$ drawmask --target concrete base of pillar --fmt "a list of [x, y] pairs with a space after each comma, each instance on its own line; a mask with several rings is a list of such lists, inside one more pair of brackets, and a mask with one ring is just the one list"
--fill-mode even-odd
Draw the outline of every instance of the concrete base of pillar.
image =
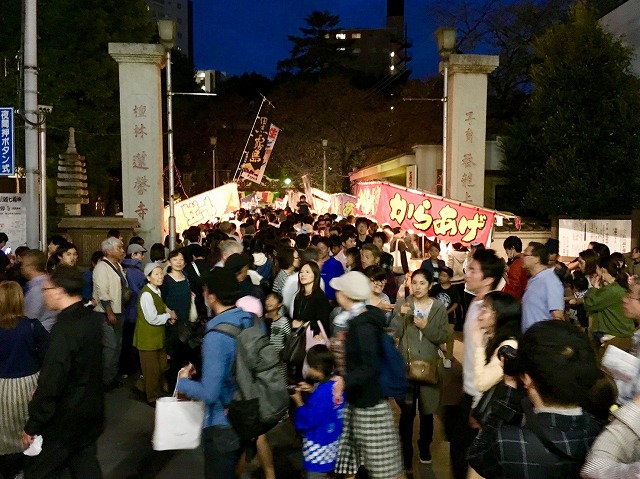
[[71, 237], [72, 242], [76, 245], [79, 250], [78, 267], [88, 268], [91, 263], [91, 257], [94, 252], [101, 249], [101, 244], [107, 237], [107, 232], [111, 229], [119, 229], [124, 239], [125, 250], [130, 238], [136, 234], [140, 228], [140, 224], [137, 218], [107, 217], [70, 217], [61, 219], [58, 225], [59, 231], [66, 233]]

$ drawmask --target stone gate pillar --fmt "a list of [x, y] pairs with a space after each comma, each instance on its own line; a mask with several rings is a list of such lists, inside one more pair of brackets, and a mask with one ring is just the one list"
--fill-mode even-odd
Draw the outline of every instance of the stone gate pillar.
[[483, 207], [484, 195], [486, 121], [487, 91], [488, 75], [499, 65], [499, 57], [491, 55], [453, 54], [449, 57], [447, 117], [447, 158], [445, 159], [447, 168], [446, 189], [447, 197]]
[[121, 138], [123, 209], [124, 217], [138, 219], [141, 226], [138, 234], [143, 237], [148, 245], [163, 241], [164, 201], [163, 174], [162, 107], [161, 70], [164, 65], [165, 49], [160, 44], [109, 43], [108, 48], [109, 53], [119, 65]]

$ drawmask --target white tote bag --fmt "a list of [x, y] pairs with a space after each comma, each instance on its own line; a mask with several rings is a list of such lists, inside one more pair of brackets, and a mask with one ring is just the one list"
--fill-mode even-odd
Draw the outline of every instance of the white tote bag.
[[165, 397], [156, 399], [155, 424], [152, 441], [153, 449], [159, 451], [166, 450], [195, 449], [200, 445], [205, 409], [204, 403], [200, 401], [180, 400], [176, 396], [175, 390], [174, 397]]

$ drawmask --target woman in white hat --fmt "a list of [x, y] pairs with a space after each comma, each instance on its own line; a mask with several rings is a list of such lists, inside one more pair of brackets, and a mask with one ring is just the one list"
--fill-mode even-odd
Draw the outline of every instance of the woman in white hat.
[[155, 406], [156, 399], [162, 395], [163, 386], [165, 386], [164, 373], [167, 369], [167, 355], [165, 347], [165, 323], [173, 324], [177, 318], [176, 313], [168, 308], [163, 301], [159, 288], [164, 280], [163, 266], [158, 263], [148, 263], [143, 270], [148, 282], [141, 290], [138, 302], [138, 312], [133, 340], [133, 346], [138, 349], [143, 376], [138, 380], [136, 387], [140, 392], [145, 394], [146, 400], [149, 405]]
[[371, 282], [365, 275], [359, 272], [352, 271], [331, 280], [330, 285], [336, 292], [336, 300], [341, 307], [349, 313], [348, 328], [345, 344], [346, 360], [346, 373], [336, 378], [336, 390], [344, 390], [347, 402], [344, 412], [343, 431], [338, 445], [337, 474], [345, 474], [347, 478], [354, 477], [360, 467], [365, 466], [370, 478], [385, 479], [403, 477], [400, 442], [389, 403], [382, 393], [379, 381], [382, 352], [381, 341], [387, 319], [379, 308], [364, 305], [371, 295]]

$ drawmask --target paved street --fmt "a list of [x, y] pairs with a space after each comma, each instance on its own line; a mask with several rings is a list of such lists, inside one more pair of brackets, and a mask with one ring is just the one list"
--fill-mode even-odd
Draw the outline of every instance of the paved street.
[[[182, 451], [156, 452], [152, 450], [151, 441], [154, 419], [154, 409], [134, 399], [129, 389], [134, 380], [130, 377], [124, 387], [113, 391], [107, 394], [107, 428], [98, 443], [99, 459], [102, 466], [105, 479], [201, 479], [203, 475], [203, 458], [201, 449]], [[268, 435], [273, 448], [277, 479], [300, 478], [301, 462], [299, 444], [290, 423], [283, 423]], [[415, 457], [414, 470], [416, 479], [449, 479], [449, 443], [444, 441], [441, 423], [436, 416], [434, 439], [432, 446], [433, 464], [428, 466], [422, 465]], [[444, 403], [454, 400], [459, 391], [461, 380], [461, 364], [456, 360], [452, 369], [445, 372]], [[247, 468], [242, 476], [246, 479], [262, 477], [255, 460]], [[462, 358], [462, 343], [457, 340], [455, 347], [455, 358]]]

